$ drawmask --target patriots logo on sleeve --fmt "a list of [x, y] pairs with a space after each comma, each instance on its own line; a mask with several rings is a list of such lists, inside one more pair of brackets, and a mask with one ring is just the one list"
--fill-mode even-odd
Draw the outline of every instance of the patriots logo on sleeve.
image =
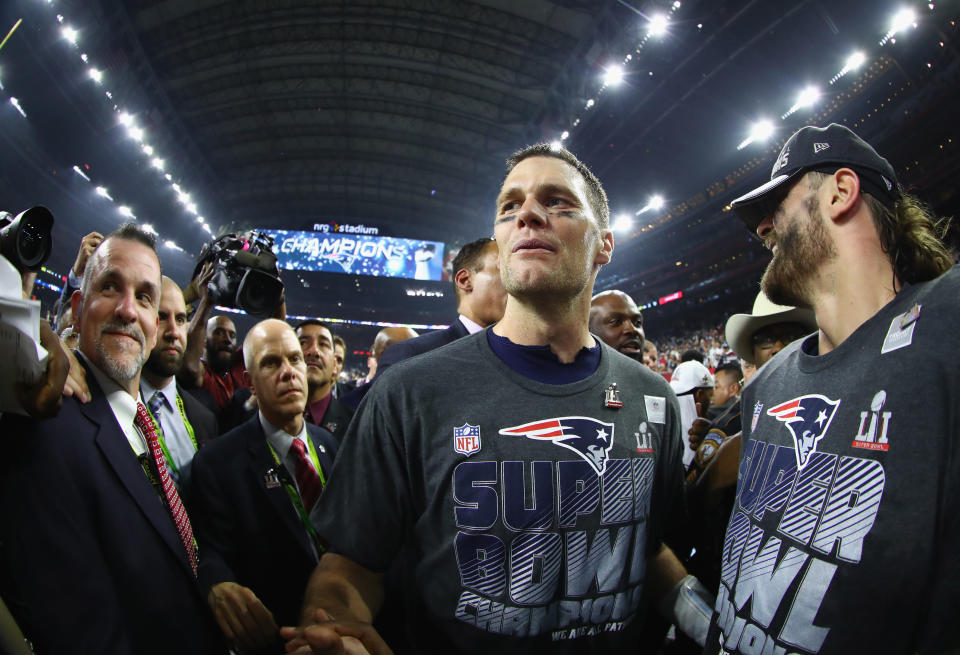
[[598, 475], [602, 475], [614, 440], [614, 424], [587, 417], [575, 416], [545, 419], [507, 428], [500, 429], [499, 434], [505, 436], [521, 436], [536, 440], [551, 441], [555, 444], [574, 451], [592, 466]]
[[802, 470], [809, 460], [811, 454], [816, 451], [818, 442], [825, 436], [841, 400], [832, 400], [820, 394], [808, 394], [769, 408], [767, 414], [786, 424], [793, 437], [798, 470]]

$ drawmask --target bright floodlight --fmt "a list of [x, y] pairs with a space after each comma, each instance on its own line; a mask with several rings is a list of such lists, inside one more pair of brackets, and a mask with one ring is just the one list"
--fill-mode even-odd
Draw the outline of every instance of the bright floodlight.
[[154, 157], [151, 161], [151, 165], [155, 168], [162, 171], [164, 168], [164, 159]]
[[761, 120], [754, 124], [751, 129], [750, 135], [742, 142], [737, 146], [737, 150], [741, 150], [755, 141], [761, 141], [765, 140], [771, 136], [775, 130], [773, 123], [768, 120]]
[[860, 67], [866, 60], [866, 55], [862, 52], [858, 51], [851, 54], [847, 61], [845, 65], [845, 70], [854, 70]]
[[911, 9], [907, 8], [901, 10], [893, 17], [890, 28], [890, 37], [905, 29], [916, 22], [915, 12]]
[[561, 135], [561, 141], [565, 140], [569, 137], [569, 133], [568, 131], [564, 131]]
[[133, 124], [133, 117], [129, 113], [125, 112], [120, 112], [118, 119], [121, 124], [128, 127]]
[[89, 76], [93, 80], [98, 83], [102, 82], [103, 74], [101, 71], [95, 68], [90, 68], [88, 72]]
[[653, 195], [650, 199], [648, 203], [649, 208], [654, 211], [660, 210], [664, 205], [664, 200], [662, 196], [658, 195]]
[[202, 224], [205, 223], [205, 218], [202, 216], [197, 216], [197, 222]]
[[209, 233], [211, 233], [211, 229], [209, 225], [210, 224], [205, 224], [201, 227], [203, 227], [203, 229]]
[[172, 240], [165, 240], [164, 243], [165, 246], [172, 249], [178, 249], [178, 247], [174, 241]]
[[127, 206], [118, 206], [118, 212], [125, 217], [132, 218], [133, 216], [132, 210]]
[[588, 109], [593, 107], [595, 103], [595, 100], [591, 98], [590, 100], [589, 98], [586, 104], [586, 108]]
[[617, 216], [612, 228], [615, 232], [627, 232], [632, 226], [632, 219], [628, 214], [622, 213]]
[[550, 149], [553, 151], [559, 151], [562, 149], [562, 145], [560, 141], [555, 141], [550, 142]]
[[156, 235], [158, 234], [152, 225], [147, 223], [144, 223], [140, 225], [140, 226], [142, 230], [151, 234]]
[[662, 14], [656, 14], [650, 18], [650, 21], [648, 27], [648, 34], [652, 36], [659, 36], [667, 32], [668, 18]]
[[26, 118], [27, 116], [25, 112], [21, 106], [18, 99], [15, 97], [10, 97], [9, 101], [11, 105], [15, 107], [17, 111], [21, 114], [22, 117]]
[[77, 44], [78, 31], [68, 26], [64, 26], [61, 31], [63, 38], [75, 45]]
[[189, 213], [196, 214], [197, 214], [198, 210], [196, 204], [195, 204], [191, 202], [186, 205], [186, 209]]
[[107, 188], [101, 186], [97, 186], [95, 190], [97, 194], [110, 200], [113, 198], [109, 195]]
[[812, 86], [808, 86], [799, 93], [796, 103], [799, 107], [805, 107], [813, 105], [820, 96], [820, 90], [817, 88]]
[[142, 146], [142, 150], [146, 155], [151, 156], [152, 156], [154, 152], [153, 148], [149, 145], [147, 144], [143, 144]]
[[623, 81], [624, 75], [623, 68], [619, 65], [610, 65], [605, 71], [604, 76], [604, 84], [608, 86], [617, 86]]
[[130, 137], [139, 142], [143, 141], [145, 134], [143, 129], [138, 127], [134, 125], [127, 126], [127, 132]]
[[182, 204], [186, 205], [190, 204], [191, 200], [189, 194], [178, 192], [177, 198]]

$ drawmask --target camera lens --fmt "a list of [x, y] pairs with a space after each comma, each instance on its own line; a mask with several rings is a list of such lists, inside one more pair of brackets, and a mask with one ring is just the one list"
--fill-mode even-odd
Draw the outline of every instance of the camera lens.
[[34, 225], [29, 222], [23, 222], [17, 236], [16, 248], [20, 259], [26, 267], [31, 267], [41, 263], [43, 259], [45, 251], [42, 231], [37, 229]]

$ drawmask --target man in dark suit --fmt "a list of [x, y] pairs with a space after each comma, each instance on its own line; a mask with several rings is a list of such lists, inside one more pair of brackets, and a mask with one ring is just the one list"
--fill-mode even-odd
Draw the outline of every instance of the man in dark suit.
[[71, 298], [73, 316], [80, 333], [79, 357], [84, 368], [91, 401], [83, 405], [74, 397], [65, 398], [57, 418], [39, 421], [6, 414], [0, 423], [5, 448], [0, 464], [0, 504], [5, 510], [0, 524], [0, 593], [38, 652], [145, 653], [219, 653], [226, 649], [195, 578], [196, 554], [189, 518], [170, 479], [152, 422], [139, 395], [140, 367], [156, 341], [161, 280], [160, 266], [151, 237], [129, 223], [105, 238], [89, 258], [79, 290]]
[[307, 367], [307, 377], [309, 392], [306, 408], [305, 417], [308, 422], [322, 427], [331, 432], [339, 443], [354, 412], [348, 407], [333, 397], [334, 373], [338, 368], [335, 356], [333, 335], [326, 324], [313, 318], [301, 322], [295, 328]]
[[483, 238], [469, 243], [462, 247], [452, 262], [453, 285], [458, 304], [458, 320], [447, 328], [394, 344], [387, 348], [380, 358], [375, 378], [392, 365], [403, 360], [432, 350], [498, 322], [503, 316], [506, 303], [506, 294], [500, 277], [498, 252], [496, 242], [489, 238]]
[[297, 623], [305, 583], [318, 560], [319, 543], [307, 517], [331, 470], [338, 443], [330, 432], [303, 420], [308, 391], [307, 368], [296, 334], [286, 323], [271, 318], [252, 327], [243, 345], [249, 383], [258, 400], [259, 413], [198, 452], [194, 460], [190, 482], [191, 509], [200, 546], [200, 581], [225, 636], [245, 652], [280, 653], [284, 651], [277, 633], [277, 624]]
[[157, 342], [144, 365], [141, 377], [141, 394], [152, 416], [160, 428], [159, 437], [172, 477], [183, 487], [183, 478], [189, 475], [189, 468], [196, 451], [217, 436], [217, 423], [215, 415], [190, 394], [181, 392], [175, 377], [182, 366], [186, 340], [187, 314], [183, 295], [178, 285], [171, 279], [164, 275], [158, 312], [159, 324]]

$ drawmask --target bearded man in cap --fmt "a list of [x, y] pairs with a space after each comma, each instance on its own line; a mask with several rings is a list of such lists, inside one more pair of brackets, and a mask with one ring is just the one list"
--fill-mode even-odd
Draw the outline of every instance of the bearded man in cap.
[[960, 274], [940, 239], [939, 224], [915, 199], [902, 193], [892, 166], [851, 130], [834, 123], [825, 128], [803, 127], [786, 142], [773, 168], [770, 182], [732, 202], [735, 213], [772, 249], [773, 257], [763, 277], [762, 288], [773, 302], [813, 308], [819, 331], [788, 346], [759, 371], [743, 393], [743, 448], [737, 494], [721, 556], [721, 583], [705, 653], [790, 652], [817, 653], [886, 652], [942, 652], [955, 649], [957, 641], [952, 615], [960, 596], [960, 565], [954, 553], [960, 542], [960, 469], [955, 465], [960, 418], [956, 410], [960, 350], [943, 346], [956, 343]]

